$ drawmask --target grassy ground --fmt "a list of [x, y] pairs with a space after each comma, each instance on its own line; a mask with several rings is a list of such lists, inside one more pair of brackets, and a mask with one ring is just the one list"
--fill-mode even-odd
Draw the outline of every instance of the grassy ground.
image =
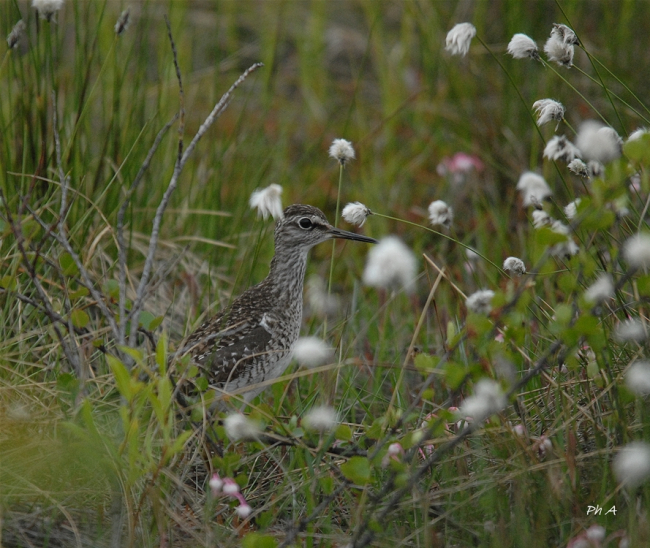
[[[556, 133], [571, 137], [584, 119], [602, 119], [624, 138], [650, 119], [644, 92], [650, 83], [647, 48], [650, 6], [647, 2], [442, 2], [311, 1], [139, 2], [130, 5], [131, 25], [117, 38], [113, 26], [126, 3], [66, 1], [52, 23], [39, 18], [27, 2], [0, 3], [0, 34], [6, 35], [21, 17], [27, 32], [14, 49], [0, 52], [0, 186], [2, 190], [0, 297], [0, 488], [2, 543], [8, 546], [363, 546], [565, 546], [593, 525], [604, 526], [606, 539], [591, 546], [649, 545], [648, 484], [625, 490], [612, 472], [612, 459], [627, 442], [650, 439], [648, 399], [635, 396], [622, 381], [628, 366], [646, 355], [648, 341], [621, 343], [612, 334], [626, 317], [645, 319], [650, 280], [621, 259], [621, 244], [646, 225], [649, 153], [630, 149], [598, 181], [583, 182], [560, 163], [541, 158], [545, 144], [556, 132], [554, 123], [537, 128], [531, 104], [549, 96], [567, 107]], [[222, 453], [208, 458], [215, 472], [235, 479], [254, 512], [245, 520], [236, 514], [236, 499], [210, 496], [202, 456], [211, 447], [175, 412], [165, 357], [204, 317], [265, 276], [272, 253], [272, 222], [258, 219], [247, 203], [253, 190], [281, 183], [284, 203], [316, 204], [333, 222], [338, 202], [361, 201], [377, 213], [360, 230], [375, 238], [395, 233], [416, 253], [418, 278], [413, 292], [379, 290], [362, 285], [366, 246], [336, 244], [332, 290], [342, 303], [326, 321], [308, 309], [302, 333], [317, 335], [337, 349], [335, 362], [313, 371], [297, 368], [255, 400], [253, 411], [269, 439], [230, 443], [218, 418], [211, 433]], [[232, 102], [198, 143], [182, 172], [162, 220], [150, 291], [138, 321], [146, 335], [116, 338], [110, 319], [121, 325], [118, 213], [159, 131], [183, 108], [184, 112], [164, 136], [125, 211], [126, 313], [137, 299], [155, 214], [174, 172], [181, 129], [187, 146], [223, 93], [254, 62], [265, 63], [234, 92]], [[530, 168], [542, 173], [554, 191], [544, 209], [565, 222], [563, 207], [578, 196], [584, 200], [571, 230], [580, 253], [567, 260], [546, 255], [554, 237], [549, 230], [536, 231], [515, 187], [520, 174]], [[523, 31], [542, 45], [555, 22], [570, 25], [581, 40], [571, 69], [505, 55], [512, 34]], [[483, 377], [496, 378], [509, 396], [509, 405], [485, 423], [464, 432], [447, 408], [461, 405]], [[301, 416], [319, 403], [334, 406], [342, 425], [321, 437], [302, 428]], [[466, 57], [453, 57], [443, 50], [448, 29], [467, 20], [479, 31]], [[614, 275], [617, 297], [596, 308], [583, 301], [583, 292], [603, 271]], [[439, 198], [456, 210], [448, 238], [428, 231], [427, 206]], [[458, 179], [439, 172], [439, 164], [459, 151], [477, 156], [484, 166]], [[340, 194], [338, 165], [326, 153], [334, 137], [352, 140], [358, 157], [344, 169]], [[497, 291], [491, 316], [468, 314], [464, 297], [483, 287]], [[332, 245], [313, 250], [307, 276], [328, 280]], [[519, 256], [533, 274], [516, 280], [499, 268], [507, 256]], [[182, 101], [164, 16], [169, 18], [183, 84]], [[625, 198], [628, 216], [614, 216], [611, 203]], [[404, 453], [386, 457], [392, 443], [399, 443]], [[465, 245], [484, 257], [469, 262]]]

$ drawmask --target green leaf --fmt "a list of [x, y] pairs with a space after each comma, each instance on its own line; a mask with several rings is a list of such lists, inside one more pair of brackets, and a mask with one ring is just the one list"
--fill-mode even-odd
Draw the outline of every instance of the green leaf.
[[352, 440], [353, 436], [351, 428], [347, 425], [341, 424], [335, 429], [335, 438], [339, 440], [350, 441]]
[[589, 315], [583, 315], [575, 322], [574, 328], [579, 332], [584, 335], [591, 335], [595, 334], [599, 332], [599, 321], [596, 317]]
[[370, 427], [365, 434], [368, 439], [373, 439], [375, 440], [380, 438], [382, 434], [383, 428], [385, 424], [385, 417], [380, 417], [375, 419]]
[[113, 299], [119, 299], [119, 284], [117, 280], [108, 280], [104, 285], [103, 289], [106, 294]]
[[631, 160], [641, 162], [646, 164], [650, 163], [650, 134], [643, 134], [640, 138], [628, 141], [624, 144], [623, 149], [624, 154]]
[[71, 312], [71, 317], [72, 323], [75, 327], [79, 328], [83, 328], [87, 326], [90, 321], [88, 314], [82, 310], [76, 309]]
[[86, 296], [89, 294], [89, 290], [85, 287], [82, 287], [78, 289], [69, 293], [69, 296], [71, 300], [77, 300]]
[[355, 484], [362, 485], [369, 483], [371, 476], [371, 470], [369, 462], [366, 457], [354, 456], [340, 466], [340, 470], [346, 478]]
[[145, 329], [150, 330], [151, 323], [155, 318], [153, 314], [147, 311], [144, 311], [140, 313], [138, 320], [138, 325]]
[[164, 332], [158, 340], [156, 346], [156, 362], [159, 368], [160, 373], [161, 377], [166, 375], [167, 357], [167, 336]]
[[131, 384], [131, 378], [125, 365], [117, 358], [109, 354], [106, 354], [106, 358], [109, 366], [116, 380], [118, 390], [127, 401], [130, 401], [132, 397]]
[[157, 329], [162, 323], [165, 317], [161, 315], [156, 317], [152, 319], [149, 325], [149, 330], [153, 331]]
[[536, 230], [536, 241], [538, 245], [544, 246], [548, 246], [567, 241], [568, 237], [565, 235], [554, 231], [547, 227], [543, 227]]
[[59, 263], [62, 269], [64, 275], [69, 276], [75, 276], [80, 272], [72, 256], [69, 253], [65, 252], [59, 256]]
[[326, 496], [332, 493], [334, 489], [334, 479], [330, 476], [323, 476], [319, 478], [319, 483], [322, 491]]
[[185, 444], [189, 438], [193, 433], [191, 430], [186, 430], [181, 433], [174, 441], [167, 451], [170, 457], [179, 453], [184, 448]]
[[444, 366], [445, 378], [446, 382], [449, 388], [454, 389], [458, 388], [465, 378], [468, 372], [466, 368], [462, 365], [453, 362], [449, 362]]
[[425, 353], [421, 353], [415, 357], [414, 362], [417, 369], [424, 373], [428, 373], [435, 369], [441, 359], [437, 356], [433, 356]]
[[269, 535], [263, 535], [259, 533], [254, 532], [247, 535], [242, 539], [242, 548], [277, 548], [277, 542], [275, 538]]
[[0, 278], [0, 288], [6, 289], [9, 290], [15, 290], [17, 286], [15, 276], [11, 276], [7, 275]]

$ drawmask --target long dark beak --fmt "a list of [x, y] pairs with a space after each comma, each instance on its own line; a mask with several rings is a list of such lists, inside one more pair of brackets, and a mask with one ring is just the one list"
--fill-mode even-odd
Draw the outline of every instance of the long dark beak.
[[372, 238], [350, 232], [333, 227], [330, 227], [326, 232], [333, 238], [351, 240], [369, 243], [377, 244], [379, 242]]

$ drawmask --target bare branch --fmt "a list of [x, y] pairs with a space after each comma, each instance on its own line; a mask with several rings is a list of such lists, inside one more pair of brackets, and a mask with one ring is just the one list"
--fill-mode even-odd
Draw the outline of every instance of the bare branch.
[[[147, 292], [157, 246], [162, 218], [171, 196], [177, 185], [182, 170], [198, 142], [229, 104], [233, 93], [253, 71], [262, 66], [262, 63], [256, 63], [245, 71], [220, 99], [199, 129], [180, 159], [176, 164], [170, 181], [154, 217], [149, 247], [142, 274], [137, 290], [132, 309], [129, 315], [130, 319], [137, 318], [142, 309], [145, 296]], [[129, 344], [134, 344], [136, 332], [132, 330], [129, 339]]]
[[132, 197], [142, 180], [144, 175], [148, 168], [154, 155], [162, 141], [163, 137], [178, 118], [177, 113], [158, 133], [145, 159], [132, 183], [125, 199], [118, 212], [116, 232], [118, 252], [119, 284], [118, 282], [119, 292], [118, 306], [119, 308], [119, 332], [118, 341], [122, 346], [126, 341], [126, 327], [127, 323], [126, 310], [126, 244], [124, 240], [124, 218]]
[[185, 124], [185, 112], [184, 93], [180, 68], [178, 62], [177, 50], [173, 37], [170, 22], [166, 14], [164, 17], [168, 32], [168, 35], [173, 55], [173, 61], [179, 86], [179, 108], [180, 120], [178, 132], [179, 137], [177, 163], [182, 158], [183, 151], [184, 142], [183, 144]]

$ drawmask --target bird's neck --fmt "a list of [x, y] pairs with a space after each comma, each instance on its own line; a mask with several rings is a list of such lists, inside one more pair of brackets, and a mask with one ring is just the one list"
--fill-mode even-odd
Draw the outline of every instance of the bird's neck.
[[271, 262], [270, 270], [267, 280], [271, 292], [278, 298], [290, 303], [302, 303], [302, 296], [308, 252], [307, 250], [294, 248], [288, 249], [276, 249], [275, 255]]

